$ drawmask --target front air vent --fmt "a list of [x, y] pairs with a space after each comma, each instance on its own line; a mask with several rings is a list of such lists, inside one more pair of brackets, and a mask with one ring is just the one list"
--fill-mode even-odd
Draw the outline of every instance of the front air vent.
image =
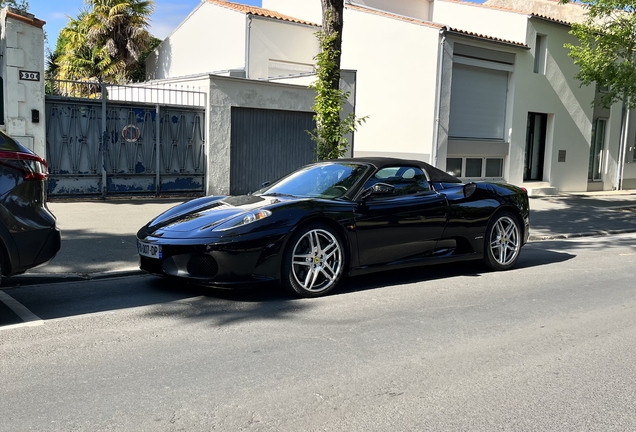
[[218, 272], [218, 265], [215, 259], [208, 255], [193, 255], [189, 260], [187, 264], [187, 271], [192, 277], [205, 278], [211, 278], [215, 277]]

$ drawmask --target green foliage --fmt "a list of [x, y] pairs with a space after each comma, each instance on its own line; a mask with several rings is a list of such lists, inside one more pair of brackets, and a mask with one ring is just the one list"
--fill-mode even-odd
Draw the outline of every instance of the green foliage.
[[[607, 107], [617, 102], [624, 100], [629, 108], [636, 106], [636, 62], [634, 54], [636, 47], [636, 1], [596, 0], [580, 0], [587, 9], [587, 16], [585, 22], [578, 24], [573, 24], [570, 33], [579, 40], [579, 44], [564, 44], [570, 50], [569, 55], [580, 69], [576, 76], [584, 85], [596, 84], [604, 89], [601, 99], [595, 102]], [[568, 0], [560, 0], [560, 3], [568, 3]]]
[[316, 33], [320, 46], [320, 53], [316, 56], [317, 66], [317, 81], [310, 86], [316, 93], [315, 103], [312, 108], [315, 112], [314, 119], [317, 126], [313, 132], [308, 132], [313, 140], [317, 145], [317, 160], [336, 159], [342, 157], [346, 152], [349, 144], [346, 135], [357, 130], [358, 126], [365, 122], [367, 117], [357, 118], [354, 113], [350, 113], [346, 118], [341, 119], [340, 114], [343, 106], [350, 94], [339, 89], [340, 73], [338, 62], [340, 51], [335, 43], [338, 39], [338, 34], [334, 32], [328, 35], [323, 32]]
[[1, 1], [0, 2], [0, 8], [9, 7], [25, 12], [28, 12], [29, 7], [29, 3], [25, 0], [3, 0]]
[[55, 51], [51, 57], [54, 61], [53, 65], [49, 64], [47, 71], [58, 79], [75, 80], [96, 80], [114, 83], [128, 83], [136, 71], [142, 54], [148, 50], [153, 38], [148, 32], [149, 17], [154, 10], [153, 0], [85, 0], [87, 8], [81, 11], [76, 18], [69, 18], [69, 22], [59, 35]]
[[140, 82], [145, 81], [146, 77], [146, 60], [149, 54], [151, 53], [161, 44], [162, 40], [157, 38], [153, 36], [150, 36], [150, 40], [148, 46], [140, 55], [136, 67], [131, 73], [129, 77], [132, 82]]

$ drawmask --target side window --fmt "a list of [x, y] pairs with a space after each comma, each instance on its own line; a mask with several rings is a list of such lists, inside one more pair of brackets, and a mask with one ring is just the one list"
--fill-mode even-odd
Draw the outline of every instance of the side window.
[[385, 183], [395, 186], [395, 196], [413, 195], [424, 192], [429, 192], [431, 188], [426, 176], [420, 167], [388, 167], [380, 170], [372, 177], [368, 180], [364, 187], [365, 189], [372, 186], [377, 183]]

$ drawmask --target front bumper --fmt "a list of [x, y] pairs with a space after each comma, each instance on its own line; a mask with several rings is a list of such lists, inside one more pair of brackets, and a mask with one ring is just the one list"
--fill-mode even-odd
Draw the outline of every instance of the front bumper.
[[247, 235], [228, 238], [188, 239], [168, 239], [149, 236], [138, 240], [162, 247], [162, 259], [140, 256], [140, 268], [153, 274], [182, 278], [198, 283], [222, 286], [229, 286], [279, 280], [281, 257], [287, 230], [263, 235]]

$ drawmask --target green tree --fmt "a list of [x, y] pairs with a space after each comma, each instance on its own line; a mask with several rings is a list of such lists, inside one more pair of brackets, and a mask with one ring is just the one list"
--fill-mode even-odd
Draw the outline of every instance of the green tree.
[[359, 125], [366, 121], [366, 117], [358, 118], [352, 113], [342, 120], [340, 115], [343, 105], [350, 95], [340, 89], [342, 36], [344, 4], [343, 0], [321, 0], [323, 12], [322, 31], [317, 32], [321, 52], [316, 56], [317, 66], [317, 81], [310, 86], [317, 92], [314, 105], [316, 128], [313, 132], [309, 132], [312, 139], [317, 145], [317, 160], [335, 159], [341, 157], [345, 154], [349, 144], [345, 134], [356, 131]]
[[0, 8], [9, 7], [11, 7], [21, 11], [28, 12], [29, 7], [29, 3], [25, 0], [4, 0], [0, 1]]
[[87, 36], [88, 45], [94, 48], [104, 49], [105, 54], [109, 56], [114, 63], [118, 63], [117, 68], [123, 71], [127, 77], [136, 68], [140, 55], [147, 50], [151, 40], [151, 36], [147, 30], [150, 16], [154, 11], [154, 2], [150, 0], [85, 0], [86, 4], [93, 8], [88, 17], [89, 26]]
[[[625, 156], [626, 120], [627, 110], [636, 106], [636, 59], [634, 51], [636, 47], [636, 1], [598, 0], [579, 0], [587, 10], [585, 22], [572, 24], [570, 33], [579, 40], [578, 44], [565, 44], [574, 63], [581, 68], [575, 77], [585, 86], [596, 84], [603, 89], [602, 96], [594, 102], [608, 108], [616, 102], [622, 102], [623, 106], [621, 122], [621, 139], [616, 183], [619, 190], [622, 186], [622, 175]], [[563, 5], [571, 0], [559, 0]]]
[[118, 83], [129, 82], [139, 63], [141, 54], [149, 49], [153, 37], [148, 33], [149, 17], [155, 8], [152, 0], [85, 0], [86, 8], [80, 12], [76, 18], [69, 18], [68, 24], [61, 30], [53, 56], [56, 67], [49, 67], [49, 71], [54, 72], [56, 78], [72, 80], [97, 80]]
[[82, 10], [76, 18], [70, 18], [66, 26], [61, 30], [53, 56], [56, 67], [49, 65], [49, 70], [54, 71], [57, 79], [72, 80], [97, 80], [111, 78], [119, 72], [112, 64], [110, 57], [105, 55], [103, 48], [90, 46], [87, 36], [90, 25], [90, 14], [89, 10]]

